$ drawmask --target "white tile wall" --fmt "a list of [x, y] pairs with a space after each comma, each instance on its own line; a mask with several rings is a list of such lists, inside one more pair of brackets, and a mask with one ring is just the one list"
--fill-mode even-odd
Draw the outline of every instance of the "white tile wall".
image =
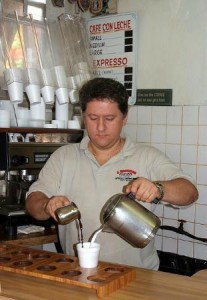
[[[184, 226], [184, 230], [198, 237], [207, 238], [207, 116], [207, 106], [196, 106], [149, 107], [151, 106], [135, 106], [130, 109], [128, 122], [124, 129], [124, 134], [130, 135], [132, 139], [138, 143], [145, 143], [153, 145], [162, 151], [173, 161], [186, 172], [193, 176], [199, 191], [199, 198], [197, 202], [190, 206], [177, 209], [168, 206], [158, 205], [154, 211], [160, 218], [163, 224], [178, 227], [180, 223], [179, 220], [185, 220]], [[168, 251], [188, 256], [207, 260], [207, 244], [198, 240], [166, 230], [159, 230], [155, 239], [155, 244], [158, 250]]]
[[207, 106], [203, 106], [199, 107], [199, 125], [207, 125], [207, 117], [206, 119], [207, 113]]
[[173, 144], [180, 144], [181, 142], [181, 126], [176, 126], [170, 125], [168, 126], [167, 127], [167, 136], [166, 143]]
[[182, 128], [182, 144], [188, 144], [195, 145], [197, 144], [198, 134], [198, 127], [196, 126], [187, 125], [183, 125]]

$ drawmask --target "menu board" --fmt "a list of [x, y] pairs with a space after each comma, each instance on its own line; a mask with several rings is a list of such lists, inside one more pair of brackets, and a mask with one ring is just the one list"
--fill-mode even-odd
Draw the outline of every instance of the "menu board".
[[136, 13], [126, 13], [124, 14], [110, 15], [92, 18], [87, 21], [90, 44], [90, 49], [93, 59], [94, 72], [96, 76], [103, 77], [112, 78], [124, 84], [129, 94], [129, 105], [135, 104], [136, 100], [136, 77], [137, 55], [136, 51], [137, 49], [137, 43], [136, 39], [137, 35], [136, 31], [137, 27], [137, 17]]

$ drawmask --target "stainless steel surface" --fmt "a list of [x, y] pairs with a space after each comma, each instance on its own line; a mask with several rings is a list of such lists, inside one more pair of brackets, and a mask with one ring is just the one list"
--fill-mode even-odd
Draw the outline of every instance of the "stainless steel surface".
[[58, 208], [55, 212], [55, 214], [59, 224], [64, 225], [69, 223], [77, 219], [80, 219], [80, 213], [78, 207], [72, 202], [71, 204], [63, 207]]
[[0, 174], [0, 179], [4, 179], [5, 177], [5, 171], [2, 171], [1, 169]]
[[6, 205], [0, 206], [0, 213], [1, 215], [10, 217], [11, 216], [16, 216], [25, 215], [26, 213], [25, 209], [24, 207], [17, 204], [18, 205]]
[[139, 248], [144, 248], [152, 239], [156, 233], [159, 228], [161, 222], [159, 218], [150, 211], [140, 204], [134, 200], [130, 198], [125, 194], [120, 193], [113, 196], [109, 199], [103, 207], [100, 214], [102, 225], [103, 223], [103, 232], [112, 231], [118, 235], [132, 245]]
[[[54, 132], [51, 130], [41, 129], [41, 130], [29, 128], [9, 128], [8, 131], [0, 131], [0, 147], [1, 151], [0, 160], [0, 224], [7, 235], [16, 235], [18, 226], [32, 224], [36, 224], [39, 222], [27, 214], [25, 208], [25, 202], [26, 194], [29, 189], [31, 184], [37, 179], [40, 171], [52, 153], [60, 147], [72, 142], [78, 142], [82, 139], [83, 131], [76, 131], [60, 130], [60, 133], [56, 128]], [[14, 141], [13, 137], [20, 133], [22, 134], [24, 142], [20, 142]], [[34, 135], [35, 139], [26, 139], [25, 137], [32, 134]], [[47, 227], [50, 221], [42, 221], [41, 223], [44, 227], [43, 222]]]

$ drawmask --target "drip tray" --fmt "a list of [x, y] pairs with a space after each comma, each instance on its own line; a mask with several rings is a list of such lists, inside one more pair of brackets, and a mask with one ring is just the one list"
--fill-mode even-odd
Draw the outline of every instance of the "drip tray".
[[160, 259], [160, 265], [159, 270], [165, 272], [173, 273], [182, 275], [191, 276], [197, 272], [204, 269], [207, 269], [207, 261], [205, 260], [193, 258], [169, 252], [166, 252], [158, 251], [158, 255]]

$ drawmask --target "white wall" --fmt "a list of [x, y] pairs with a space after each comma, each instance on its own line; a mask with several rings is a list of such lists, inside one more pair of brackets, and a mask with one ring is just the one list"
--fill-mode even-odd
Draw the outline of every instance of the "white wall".
[[138, 42], [137, 87], [141, 89], [173, 88], [173, 105], [188, 105], [207, 104], [207, 7], [207, 0], [201, 0], [127, 0], [118, 0], [118, 13], [131, 12], [136, 12], [138, 16], [138, 29], [137, 27]]

